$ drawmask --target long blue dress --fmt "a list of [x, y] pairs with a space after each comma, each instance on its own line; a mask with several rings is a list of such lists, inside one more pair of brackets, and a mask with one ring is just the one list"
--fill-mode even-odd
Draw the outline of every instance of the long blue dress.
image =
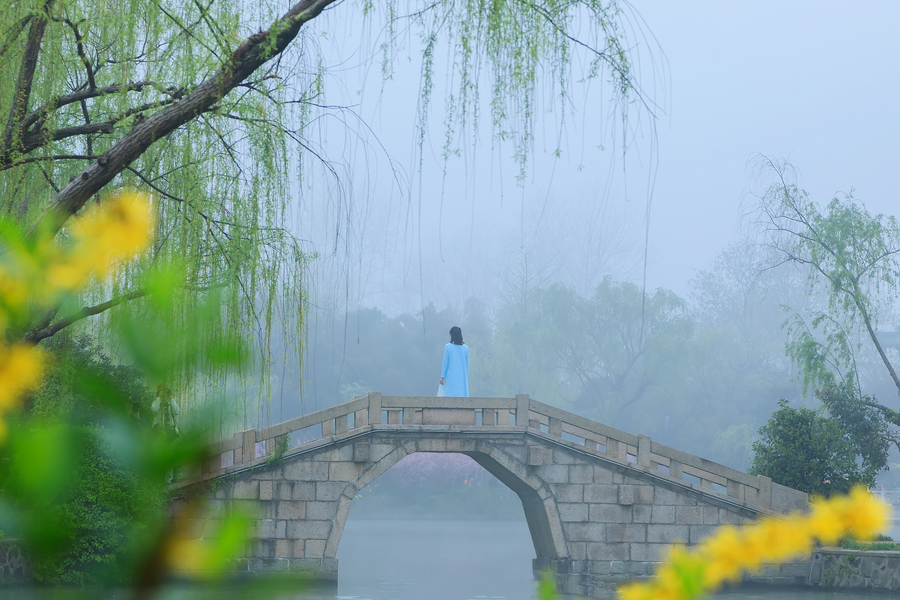
[[469, 397], [468, 379], [469, 373], [469, 350], [465, 344], [459, 345], [447, 343], [444, 349], [441, 375], [444, 380], [444, 395], [454, 397]]

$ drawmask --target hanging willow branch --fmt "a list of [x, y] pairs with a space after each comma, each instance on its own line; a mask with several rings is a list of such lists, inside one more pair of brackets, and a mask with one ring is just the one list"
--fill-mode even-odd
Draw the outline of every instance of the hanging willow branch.
[[57, 232], [69, 218], [82, 208], [86, 202], [138, 158], [155, 142], [208, 110], [267, 61], [284, 50], [296, 36], [303, 25], [320, 14], [324, 8], [336, 0], [304, 0], [294, 6], [267, 31], [255, 34], [242, 43], [232, 54], [226, 66], [198, 86], [183, 98], [141, 122], [57, 194], [48, 207], [32, 227], [28, 235], [33, 236], [38, 232]]
[[[221, 321], [203, 333], [211, 344], [224, 335], [237, 335], [260, 348], [261, 396], [272, 360], [269, 343], [274, 322], [281, 321], [286, 345], [299, 354], [305, 310], [304, 270], [310, 258], [302, 241], [292, 235], [287, 210], [298, 188], [309, 187], [304, 164], [321, 160], [322, 172], [338, 178], [323, 146], [309, 141], [318, 116], [347, 109], [327, 103], [323, 63], [298, 50], [309, 24], [336, 0], [302, 0], [282, 14], [274, 2], [130, 0], [99, 4], [80, 0], [0, 0], [0, 11], [8, 25], [0, 33], [0, 145], [0, 209], [21, 222], [31, 239], [49, 233], [64, 239], [68, 220], [107, 191], [129, 186], [152, 192], [158, 225], [154, 245], [148, 256], [123, 268], [118, 278], [102, 289], [93, 284], [81, 293], [80, 310], [55, 321], [56, 314], [37, 318], [28, 335], [41, 339], [76, 323], [104, 322], [103, 314], [117, 305], [139, 315], [147, 300], [134, 292], [155, 265], [173, 261], [184, 265], [183, 291], [198, 283], [221, 282]], [[614, 0], [443, 0], [418, 4], [413, 0], [385, 0], [377, 5], [363, 1], [362, 11], [369, 20], [385, 18], [384, 75], [389, 78], [395, 43], [411, 27], [419, 29], [425, 47], [416, 121], [424, 133], [433, 80], [434, 52], [445, 47], [456, 59], [447, 105], [445, 157], [453, 153], [453, 133], [478, 124], [480, 80], [491, 88], [490, 117], [496, 140], [511, 140], [516, 158], [523, 167], [532, 140], [536, 83], [544, 76], [563, 108], [574, 52], [588, 55], [585, 78], [610, 73], [616, 109], [625, 110], [635, 89], [618, 6]], [[202, 301], [203, 291], [173, 300], [169, 322], [175, 327]], [[226, 374], [210, 371], [203, 374], [220, 385]], [[638, 105], [649, 112], [653, 108], [637, 90]]]

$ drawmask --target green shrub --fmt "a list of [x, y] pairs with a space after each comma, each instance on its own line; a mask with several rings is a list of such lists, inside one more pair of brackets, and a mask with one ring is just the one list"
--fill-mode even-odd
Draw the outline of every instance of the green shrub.
[[839, 542], [839, 547], [852, 550], [871, 551], [896, 551], [900, 550], [900, 543], [892, 541], [888, 536], [887, 540], [862, 541], [850, 539], [844, 539]]
[[754, 455], [749, 473], [767, 476], [777, 483], [809, 493], [827, 496], [837, 493], [847, 493], [854, 484], [862, 483], [870, 487], [874, 484], [874, 474], [860, 467], [854, 447], [838, 423], [807, 408], [795, 409], [787, 406], [785, 399], [779, 402], [781, 408], [773, 413], [769, 420], [759, 431], [762, 438], [753, 444]]
[[[150, 409], [154, 395], [138, 368], [128, 365], [115, 365], [94, 338], [84, 333], [73, 337], [60, 333], [42, 345], [54, 353], [55, 364], [39, 389], [30, 396], [27, 403], [29, 415], [39, 418], [56, 418], [64, 416], [82, 422], [97, 422], [98, 415], [105, 413], [109, 400], [117, 400], [113, 409], [127, 412], [133, 403], [137, 403], [143, 416], [148, 423], [152, 421]], [[90, 382], [84, 380], [89, 372]], [[97, 390], [101, 386], [106, 389]]]
[[42, 557], [34, 566], [35, 580], [44, 584], [71, 584], [124, 583], [133, 567], [134, 557], [140, 550], [139, 545], [155, 536], [158, 532], [148, 530], [149, 524], [162, 522], [161, 515], [165, 509], [163, 488], [137, 475], [132, 463], [136, 458], [115, 453], [114, 436], [136, 432], [114, 431], [101, 426], [78, 426], [58, 425], [55, 434], [69, 437], [68, 448], [72, 454], [66, 480], [51, 502], [39, 507], [34, 506], [35, 496], [28, 493], [30, 485], [23, 470], [28, 465], [12, 463], [4, 491], [13, 504], [30, 503], [29, 510], [39, 509], [44, 527], [56, 527], [60, 553], [37, 553]]

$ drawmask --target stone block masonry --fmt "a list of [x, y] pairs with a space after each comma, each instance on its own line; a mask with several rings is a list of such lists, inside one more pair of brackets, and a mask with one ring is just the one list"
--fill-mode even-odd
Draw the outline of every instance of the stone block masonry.
[[[873, 591], [900, 591], [900, 552], [892, 551], [868, 551], [864, 552], [837, 548], [822, 548], [812, 556], [807, 572], [809, 584], [825, 588], [862, 589]], [[798, 568], [785, 574], [785, 576], [803, 577], [802, 569]]]
[[[310, 569], [322, 579], [336, 579], [338, 546], [355, 495], [406, 456], [415, 452], [459, 452], [474, 459], [520, 497], [535, 550], [535, 570], [551, 568], [564, 591], [600, 597], [612, 595], [612, 586], [626, 579], [648, 577], [667, 545], [676, 542], [697, 544], [719, 524], [740, 523], [761, 514], [777, 513], [805, 506], [807, 495], [652, 441], [648, 436], [626, 433], [520, 395], [510, 398], [442, 398], [387, 396], [374, 392], [348, 402], [264, 428], [243, 431], [211, 445], [209, 467], [193, 478], [172, 484], [176, 489], [227, 476], [208, 514], [189, 526], [196, 536], [215, 536], [222, 517], [233, 510], [251, 519], [252, 540], [238, 568], [251, 571]], [[256, 456], [260, 447], [269, 452], [278, 438], [319, 427], [322, 436], [288, 449], [282, 457]]]
[[[715, 494], [699, 494], [693, 489], [670, 482], [633, 468], [609, 462], [599, 464], [592, 458], [554, 447], [551, 460], [543, 460], [531, 470], [544, 481], [556, 503], [570, 559], [562, 586], [564, 592], [597, 597], [614, 597], [615, 586], [623, 582], [648, 578], [663, 559], [667, 548], [674, 543], [695, 544], [708, 536], [719, 522], [741, 523], [755, 518], [758, 512]], [[528, 457], [545, 456], [548, 450], [532, 450], [530, 439]], [[547, 562], [537, 559], [534, 567]]]
[[[304, 452], [288, 452], [279, 464], [263, 464], [236, 474], [216, 492], [207, 514], [191, 527], [198, 537], [213, 537], [223, 516], [234, 510], [253, 519], [245, 557], [235, 563], [237, 569], [255, 572], [310, 570], [320, 579], [337, 579], [337, 549], [355, 494], [412, 452], [460, 452], [470, 456], [518, 494], [522, 500], [536, 554], [534, 569], [553, 568], [563, 592], [612, 598], [614, 587], [624, 581], [649, 577], [671, 543], [697, 544], [720, 523], [740, 523], [757, 517], [758, 510], [726, 496], [673, 481], [632, 463], [597, 459], [568, 444], [552, 441], [525, 428], [499, 434], [456, 430], [435, 431], [435, 426], [387, 425], [392, 429], [375, 429]], [[449, 427], [461, 427], [455, 414]]]

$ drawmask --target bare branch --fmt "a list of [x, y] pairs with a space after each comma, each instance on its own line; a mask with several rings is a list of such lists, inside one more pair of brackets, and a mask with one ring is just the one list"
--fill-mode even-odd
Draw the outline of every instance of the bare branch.
[[145, 296], [148, 292], [144, 289], [139, 289], [112, 299], [106, 302], [90, 307], [84, 307], [80, 310], [63, 318], [51, 325], [43, 325], [50, 322], [46, 315], [41, 323], [36, 327], [31, 330], [23, 337], [23, 341], [37, 343], [44, 339], [51, 337], [63, 329], [85, 318], [98, 314], [125, 302]]
[[[22, 131], [27, 129], [50, 113], [63, 106], [88, 99], [116, 93], [132, 91], [142, 92], [145, 86], [150, 86], [160, 90], [152, 81], [112, 85], [92, 90], [84, 90], [57, 97], [26, 116], [21, 123]], [[176, 90], [166, 90], [174, 96], [180, 97]]]
[[[28, 131], [22, 138], [22, 153], [26, 154], [53, 141], [57, 141], [71, 137], [82, 135], [87, 135], [99, 133], [112, 134], [114, 130], [112, 122], [88, 124], [51, 130]], [[8, 163], [2, 165], [8, 167]]]
[[293, 41], [303, 24], [316, 17], [335, 0], [302, 0], [295, 5], [267, 31], [252, 35], [233, 52], [228, 61], [218, 72], [200, 84], [187, 96], [139, 123], [127, 134], [54, 197], [49, 206], [31, 228], [28, 235], [32, 239], [39, 231], [54, 233], [92, 197], [158, 140], [206, 111], [266, 62], [283, 51]]
[[59, 193], [60, 189], [55, 183], [47, 172], [43, 165], [38, 165], [39, 170], [40, 170], [48, 183], [56, 193]]
[[25, 164], [40, 162], [44, 162], [60, 160], [96, 160], [102, 157], [93, 155], [51, 155], [49, 156], [32, 157], [23, 159], [7, 165], [0, 166], [0, 171], [4, 171]]
[[[48, 311], [39, 323], [23, 337], [23, 341], [30, 342], [35, 344], [54, 335], [63, 329], [85, 318], [99, 314], [124, 303], [144, 297], [150, 292], [142, 288], [116, 297], [97, 305], [89, 307], [84, 307], [78, 311], [69, 315], [50, 325], [51, 321], [59, 310], [58, 306]], [[194, 292], [202, 292], [227, 286], [223, 283], [215, 283], [205, 286], [184, 286], [183, 289]]]
[[81, 59], [85, 67], [89, 88], [91, 90], [96, 89], [96, 84], [94, 76], [94, 71], [92, 66], [84, 51], [83, 39], [78, 29], [77, 25], [67, 18], [62, 18], [60, 19], [54, 19], [62, 22], [69, 26], [75, 36], [76, 48], [78, 55]]

